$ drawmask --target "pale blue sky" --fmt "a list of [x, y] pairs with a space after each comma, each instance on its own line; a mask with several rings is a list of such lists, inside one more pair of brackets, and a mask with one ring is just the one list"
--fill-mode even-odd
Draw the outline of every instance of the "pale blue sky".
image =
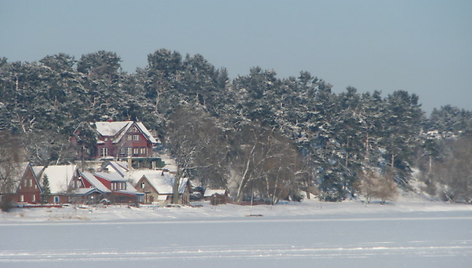
[[319, 1], [240, 0], [236, 1], [211, 0], [121, 1], [86, 0], [76, 1], [58, 0], [26, 1], [0, 0], [0, 57], [6, 57], [10, 61], [37, 61], [48, 55], [67, 53], [79, 59], [81, 55], [102, 50], [115, 52], [123, 59], [122, 66], [125, 71], [134, 72], [137, 67], [146, 67], [147, 55], [161, 48], [175, 50], [183, 54], [201, 54], [216, 67], [225, 67], [232, 78], [248, 74], [251, 67], [259, 66], [265, 69], [274, 69], [280, 78], [298, 75], [300, 71], [306, 71], [334, 85], [334, 91], [341, 92], [348, 86], [355, 86], [360, 92], [381, 90], [384, 96], [396, 90], [404, 90], [418, 94], [425, 110], [429, 112], [434, 108], [449, 104], [472, 111], [472, 0], [399, 0], [391, 1], [375, 0], [343, 1], [339, 0]]

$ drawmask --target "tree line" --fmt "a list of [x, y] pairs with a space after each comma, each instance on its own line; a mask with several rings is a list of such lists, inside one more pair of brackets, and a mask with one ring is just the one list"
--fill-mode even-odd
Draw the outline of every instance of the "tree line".
[[[408, 188], [414, 170], [419, 170], [424, 189], [432, 195], [451, 201], [472, 198], [470, 187], [472, 168], [469, 163], [472, 152], [464, 149], [471, 147], [472, 113], [468, 111], [447, 105], [436, 109], [428, 116], [422, 111], [418, 95], [399, 90], [385, 96], [379, 91], [360, 93], [353, 87], [348, 87], [344, 92], [334, 93], [329, 83], [303, 70], [297, 77], [279, 78], [274, 70], [264, 70], [258, 67], [251, 68], [249, 74], [230, 79], [225, 68], [216, 68], [201, 55], [182, 55], [176, 51], [161, 49], [148, 55], [148, 65], [130, 74], [121, 70], [121, 58], [114, 52], [101, 51], [83, 55], [78, 60], [67, 54], [47, 56], [37, 62], [10, 62], [5, 58], [0, 58], [0, 131], [22, 144], [27, 160], [39, 165], [67, 163], [75, 160], [77, 148], [71, 148], [69, 138], [82, 123], [109, 120], [139, 120], [158, 135], [165, 150], [175, 158], [182, 175], [189, 176], [196, 185], [204, 187], [225, 188], [239, 201], [255, 198], [269, 202], [277, 202], [282, 199], [301, 200], [303, 191], [308, 199], [314, 195], [325, 201], [339, 201], [362, 194], [370, 198], [390, 199], [395, 196], [396, 187]], [[1, 146], [5, 148], [7, 139], [3, 139]]]

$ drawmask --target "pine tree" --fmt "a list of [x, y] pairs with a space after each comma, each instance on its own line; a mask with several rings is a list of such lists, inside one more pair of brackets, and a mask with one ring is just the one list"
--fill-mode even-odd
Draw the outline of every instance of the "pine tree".
[[51, 195], [49, 180], [47, 175], [46, 174], [43, 178], [43, 180], [41, 186], [42, 191], [41, 194], [41, 201], [44, 205], [45, 204], [47, 203], [49, 198]]

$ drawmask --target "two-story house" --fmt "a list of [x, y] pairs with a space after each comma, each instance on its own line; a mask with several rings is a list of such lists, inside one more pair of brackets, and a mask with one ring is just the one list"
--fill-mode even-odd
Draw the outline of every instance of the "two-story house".
[[41, 203], [41, 197], [42, 191], [40, 182], [38, 177], [35, 172], [34, 167], [29, 163], [24, 163], [23, 168], [24, 168], [24, 172], [21, 178], [17, 183], [16, 196], [15, 201], [20, 204], [22, 203], [37, 204]]
[[[141, 122], [127, 121], [113, 121], [108, 121], [91, 123], [90, 126], [94, 131], [96, 141], [95, 148], [86, 148], [86, 150], [81, 149], [79, 152], [79, 157], [88, 160], [94, 160], [98, 159], [105, 160], [117, 159], [131, 162], [133, 167], [143, 167], [154, 168], [162, 166], [161, 160], [153, 155], [153, 149], [159, 142]], [[80, 137], [81, 133], [75, 132], [76, 137], [71, 140], [73, 144], [78, 145], [77, 137]]]

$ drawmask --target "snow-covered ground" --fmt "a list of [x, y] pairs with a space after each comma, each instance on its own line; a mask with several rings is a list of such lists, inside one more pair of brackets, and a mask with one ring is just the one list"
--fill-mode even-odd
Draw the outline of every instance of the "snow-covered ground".
[[301, 203], [289, 203], [270, 206], [243, 206], [229, 205], [212, 206], [204, 201], [201, 207], [159, 208], [149, 207], [133, 208], [114, 206], [90, 208], [56, 208], [22, 209], [0, 214], [0, 267], [182, 267], [348, 267], [472, 267], [472, 205], [431, 202], [415, 198], [401, 198], [397, 201], [385, 205], [357, 202], [329, 203], [307, 200]]

